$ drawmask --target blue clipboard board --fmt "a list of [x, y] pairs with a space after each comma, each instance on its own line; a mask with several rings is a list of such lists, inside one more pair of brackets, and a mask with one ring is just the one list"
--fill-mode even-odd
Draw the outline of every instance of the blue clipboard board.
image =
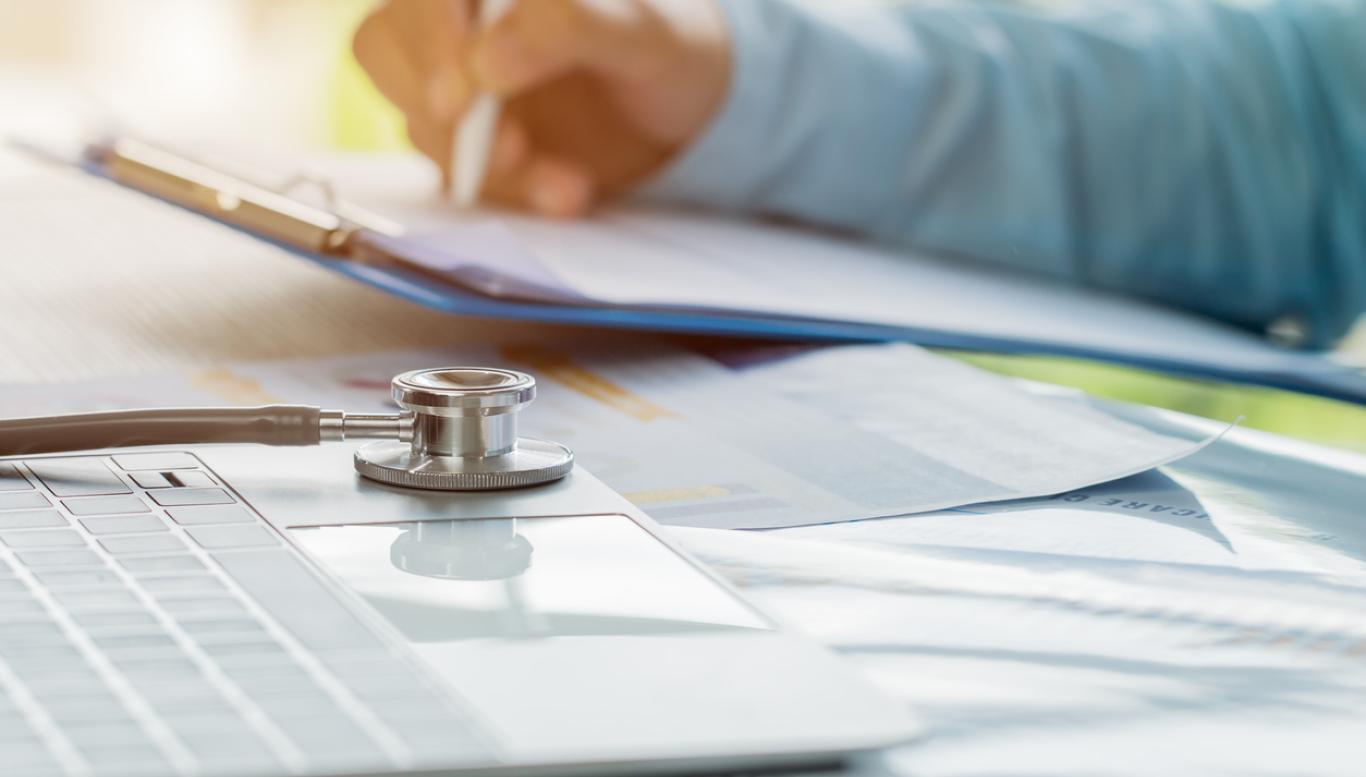
[[[1054, 355], [1103, 361], [1187, 377], [1265, 386], [1366, 405], [1366, 372], [1322, 357], [1297, 358], [1293, 369], [1232, 366], [1150, 354], [1139, 354], [1074, 344], [937, 329], [700, 309], [591, 304], [587, 299], [569, 303], [492, 296], [454, 278], [438, 277], [397, 264], [382, 264], [337, 257], [270, 235], [225, 213], [215, 213], [203, 197], [183, 199], [167, 192], [178, 193], [184, 186], [149, 191], [110, 174], [109, 168], [93, 155], [80, 164], [85, 171], [211, 219], [344, 276], [422, 306], [454, 315], [558, 324], [588, 325], [626, 329], [736, 337], [831, 342], [870, 342], [903, 341], [929, 347], [1014, 354]], [[184, 159], [184, 169], [201, 171], [214, 187], [235, 179]], [[239, 180], [243, 190], [278, 199], [281, 193]], [[189, 180], [203, 190], [211, 184]], [[401, 237], [386, 242], [402, 247]]]

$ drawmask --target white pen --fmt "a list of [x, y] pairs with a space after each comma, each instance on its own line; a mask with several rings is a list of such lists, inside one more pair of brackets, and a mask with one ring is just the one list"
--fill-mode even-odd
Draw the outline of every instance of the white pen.
[[[474, 97], [454, 132], [451, 157], [453, 167], [451, 181], [452, 190], [450, 194], [455, 205], [462, 209], [472, 207], [477, 201], [491, 156], [502, 101], [497, 96], [489, 93], [480, 93]], [[482, 29], [489, 27], [506, 13], [512, 5], [512, 0], [481, 0], [477, 21]]]

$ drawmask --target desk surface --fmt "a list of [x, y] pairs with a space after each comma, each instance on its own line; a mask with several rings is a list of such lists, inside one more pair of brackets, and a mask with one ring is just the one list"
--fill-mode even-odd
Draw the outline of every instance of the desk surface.
[[98, 246], [82, 230], [82, 214], [61, 210], [61, 202], [80, 195], [24, 163], [0, 157], [0, 232], [11, 237], [6, 255], [0, 257], [5, 281], [0, 284], [0, 337], [6, 357], [0, 365], [0, 382], [49, 382], [96, 379], [119, 375], [162, 372], [234, 361], [290, 358], [483, 341], [490, 338], [534, 336], [531, 326], [455, 318], [400, 301], [273, 250], [262, 250], [245, 236], [228, 236], [234, 251], [167, 250], [160, 236], [133, 234], [128, 239], [147, 242], [150, 250], [131, 250], [126, 246]]
[[[993, 774], [1354, 773], [1366, 756], [1359, 723], [1366, 715], [1366, 628], [1332, 621], [1315, 604], [1360, 612], [1366, 589], [1366, 528], [1352, 499], [1366, 475], [1361, 460], [1270, 448], [1265, 437], [1239, 433], [1172, 469], [1164, 491], [1202, 504], [1218, 534], [1213, 540], [1161, 524], [1161, 516], [1102, 514], [1068, 532], [1041, 533], [1035, 550], [991, 553], [981, 545], [996, 531], [1028, 529], [1046, 513], [1027, 509], [1009, 516], [922, 516], [767, 533], [679, 532], [686, 542], [791, 624], [844, 652], [876, 683], [920, 708], [931, 724], [931, 741], [895, 756], [908, 773], [944, 775]], [[0, 233], [6, 236], [0, 299], [1, 382], [97, 379], [218, 363], [496, 340], [561, 337], [566, 331], [441, 316], [363, 288], [242, 239], [229, 253], [200, 251], [190, 235], [127, 234], [146, 251], [99, 244], [66, 212], [51, 212], [70, 193], [0, 159]], [[1106, 521], [1126, 532], [1167, 532], [1159, 546], [1172, 558], [1130, 562], [1106, 557]], [[1267, 594], [1252, 610], [1282, 598], [1281, 627], [1258, 631], [1244, 590]], [[1138, 598], [1165, 588], [1201, 594], [1156, 606]], [[1194, 563], [1175, 552], [1181, 548], [1222, 557], [1221, 564]], [[1297, 621], [1295, 601], [1311, 605]]]

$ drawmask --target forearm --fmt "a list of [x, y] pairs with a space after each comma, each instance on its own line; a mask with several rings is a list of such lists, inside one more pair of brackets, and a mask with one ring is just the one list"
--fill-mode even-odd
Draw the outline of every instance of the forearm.
[[842, 3], [805, 6], [774, 0], [729, 0], [736, 53], [731, 95], [715, 124], [681, 162], [653, 186], [652, 194], [734, 208], [781, 213], [935, 251], [988, 261], [1163, 300], [1255, 328], [1292, 312], [1309, 320], [1312, 338], [1321, 344], [1341, 331], [1366, 300], [1366, 257], [1359, 155], [1345, 135], [1366, 96], [1366, 55], [1355, 53], [1366, 36], [1363, 6], [1309, 1], [1236, 7], [1195, 0], [1093, 2], [1067, 12], [1046, 12], [1024, 6], [959, 2], [930, 6]]

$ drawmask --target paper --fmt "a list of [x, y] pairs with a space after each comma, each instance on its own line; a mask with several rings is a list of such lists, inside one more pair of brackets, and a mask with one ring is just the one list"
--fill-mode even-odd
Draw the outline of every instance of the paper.
[[915, 515], [911, 518], [828, 527], [816, 532], [794, 531], [791, 536], [815, 536], [874, 547], [932, 547], [952, 555], [975, 558], [984, 553], [1008, 553], [1040, 559], [1070, 557], [1224, 566], [1245, 564], [1248, 559], [1236, 552], [1201, 500], [1164, 472], [1151, 471], [1130, 477], [1049, 497], [964, 507]]
[[40, 413], [145, 405], [294, 402], [339, 407], [359, 413], [387, 409], [389, 379], [398, 372], [444, 363], [485, 363], [525, 369], [538, 377], [541, 397], [522, 417], [523, 434], [560, 441], [575, 449], [581, 464], [662, 523], [725, 528], [768, 528], [860, 519], [1062, 492], [1146, 470], [1195, 451], [1202, 443], [1142, 430], [1074, 402], [1030, 395], [996, 376], [910, 346], [859, 346], [808, 352], [731, 351], [723, 357], [732, 367], [694, 353], [646, 346], [559, 350], [533, 346], [446, 351], [390, 353], [296, 362], [250, 364], [152, 380], [63, 389], [11, 389], [1, 395], [8, 412]]
[[366, 244], [391, 255], [400, 255], [413, 264], [456, 281], [470, 288], [493, 297], [559, 302], [569, 304], [583, 304], [586, 300], [543, 267], [521, 244], [507, 226], [497, 220], [453, 225], [437, 231], [411, 231], [398, 236], [366, 234]]
[[1355, 775], [1366, 750], [1358, 731], [1366, 709], [1366, 633], [1359, 614], [1366, 605], [1366, 588], [1333, 578], [1204, 566], [1027, 554], [946, 555], [941, 548], [890, 543], [848, 545], [834, 536], [843, 530], [915, 523], [916, 517], [862, 524], [743, 534], [679, 529], [672, 535], [713, 568], [734, 580], [765, 610], [837, 651], [879, 687], [912, 707], [926, 724], [926, 740], [891, 754], [895, 773], [922, 777], [1072, 775]]
[[1333, 392], [1361, 392], [1361, 374], [1322, 356], [1273, 347], [1261, 336], [1207, 319], [1132, 299], [1076, 287], [983, 264], [882, 247], [812, 230], [699, 214], [642, 209], [609, 210], [594, 221], [557, 222], [504, 214], [452, 215], [448, 208], [429, 199], [428, 173], [419, 166], [395, 158], [335, 158], [321, 165], [349, 195], [371, 208], [430, 234], [451, 228], [450, 242], [461, 242], [456, 224], [498, 222], [517, 239], [517, 250], [483, 252], [479, 258], [495, 274], [500, 266], [522, 267], [529, 254], [544, 272], [561, 281], [544, 300], [556, 303], [565, 289], [600, 303], [649, 310], [678, 310], [848, 322], [887, 328], [888, 336], [936, 345], [1070, 353], [1228, 376], [1255, 374], [1262, 380], [1303, 378]]
[[[881, 688], [912, 706], [927, 724], [927, 740], [892, 754], [893, 773], [921, 777], [1071, 775], [1355, 775], [1366, 753], [1366, 742], [1354, 733], [1366, 715], [1366, 636], [1360, 614], [1366, 607], [1366, 524], [1360, 520], [1359, 495], [1366, 459], [1246, 430], [1233, 430], [1220, 444], [1168, 468], [1057, 496], [888, 519], [740, 534], [680, 528], [673, 536], [787, 623], [835, 648]], [[1145, 425], [1167, 427], [1168, 413], [1135, 409]]]
[[[1366, 740], [1355, 734], [1366, 714], [1366, 524], [1360, 520], [1359, 494], [1366, 458], [1236, 429], [1221, 443], [1170, 468], [1054, 497], [889, 519], [739, 534], [693, 529], [675, 529], [673, 536], [783, 621], [835, 648], [877, 685], [914, 708], [927, 725], [927, 739], [893, 754], [894, 773], [921, 777], [1071, 775], [1355, 775], [1366, 756]], [[1146, 409], [1144, 423], [1167, 427], [1165, 413]]]

